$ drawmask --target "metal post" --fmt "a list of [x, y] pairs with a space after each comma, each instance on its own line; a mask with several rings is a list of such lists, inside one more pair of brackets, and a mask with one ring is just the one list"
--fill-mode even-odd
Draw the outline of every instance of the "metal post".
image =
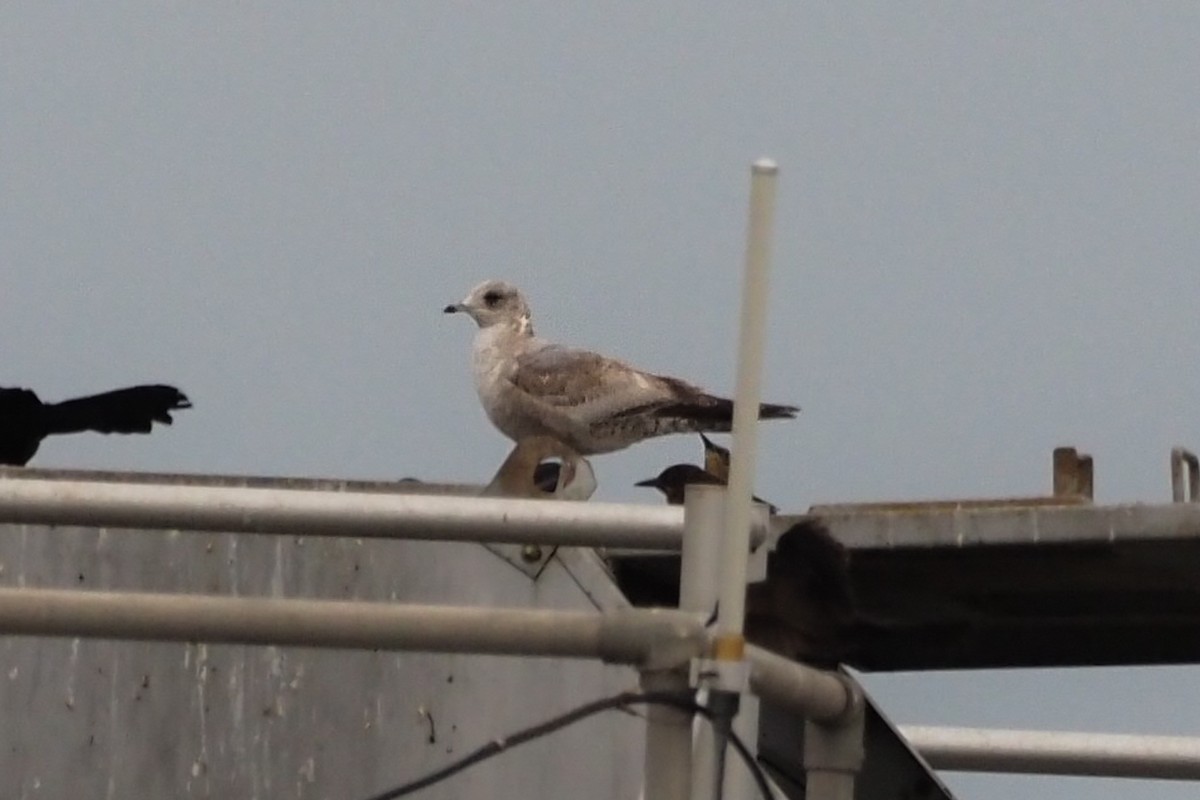
[[[758, 789], [753, 775], [735, 755], [731, 755], [727, 746], [725, 758], [727, 767], [723, 770], [722, 800], [753, 800], [757, 797]], [[759, 731], [759, 698], [749, 693], [744, 693], [740, 698], [738, 714], [733, 720], [732, 729], [746, 744], [756, 757]]]
[[[647, 719], [644, 773], [644, 800], [689, 800], [691, 796], [692, 714], [669, 706], [651, 705], [646, 712]], [[649, 670], [641, 672], [641, 684], [643, 691], [661, 691], [686, 692], [689, 685], [686, 665], [683, 669]]]
[[720, 568], [719, 594], [721, 611], [715, 657], [719, 660], [740, 661], [744, 647], [743, 630], [753, 482], [757, 442], [757, 426], [764, 344], [770, 243], [773, 219], [777, 168], [774, 162], [764, 159], [753, 164], [747, 246], [738, 356], [737, 383], [734, 406], [732, 456]]
[[1060, 447], [1054, 449], [1052, 456], [1053, 486], [1053, 496], [1057, 498], [1083, 498], [1089, 501], [1094, 497], [1094, 461], [1090, 455], [1079, 453], [1074, 447]]
[[1170, 459], [1171, 464], [1172, 496], [1173, 502], [1200, 502], [1200, 461], [1195, 454], [1182, 447], [1172, 448]]
[[[726, 743], [724, 767], [723, 771], [721, 800], [751, 800], [758, 797], [758, 788], [752, 773], [737, 760], [731, 757]], [[743, 692], [739, 699], [737, 713], [732, 721], [731, 730], [738, 735], [756, 757], [759, 731], [759, 716], [760, 698], [751, 692]], [[747, 583], [765, 580], [769, 553], [767, 547], [761, 547], [749, 557]], [[755, 503], [752, 508], [752, 519], [757, 524], [768, 525], [769, 512], [765, 504]], [[747, 684], [753, 688], [754, 664], [750, 657], [751, 649], [748, 645], [745, 655], [745, 663], [748, 667]]]
[[680, 573], [680, 609], [712, 615], [717, 607], [716, 577], [720, 555], [724, 516], [725, 488], [715, 485], [693, 484], [685, 487], [684, 525]]
[[[689, 485], [685, 491], [685, 530], [681, 564], [681, 610], [700, 611], [716, 608], [716, 577], [727, 492], [723, 487], [708, 485]], [[739, 766], [729, 771], [719, 767], [716, 741], [711, 726], [704, 724], [695, 727], [692, 769], [692, 796], [704, 800], [717, 797], [733, 800], [753, 797], [757, 790], [751, 775]], [[750, 663], [752, 687], [796, 693], [801, 685], [812, 685], [811, 677], [824, 675], [778, 656], [750, 647], [746, 649]], [[733, 728], [753, 749], [758, 733], [758, 697], [743, 696]], [[841, 697], [845, 689], [834, 676], [821, 688]], [[760, 507], [753, 510], [765, 525], [766, 509]], [[722, 791], [716, 792], [717, 779], [721, 779]], [[824, 707], [817, 703], [818, 713], [825, 713]], [[759, 551], [764, 562], [767, 553]], [[830, 707], [842, 708], [835, 701]]]
[[[716, 584], [723, 529], [726, 490], [719, 486], [692, 484], [685, 488], [683, 549], [681, 554], [680, 609], [711, 615], [717, 611], [717, 597]], [[711, 800], [715, 795], [717, 768], [716, 745], [712, 727], [705, 722], [695, 727], [693, 739], [694, 747], [691, 768], [692, 797], [698, 800]]]
[[[653, 708], [648, 711], [645, 771], [646, 800], [657, 800], [661, 797], [711, 798], [713, 754], [711, 730], [706, 724], [696, 727], [694, 751], [692, 716], [670, 708]], [[724, 491], [714, 486], [689, 485], [685, 488], [684, 525], [680, 563], [680, 610], [709, 616], [716, 610], [716, 594], [714, 588], [720, 545]], [[642, 673], [642, 687], [685, 691], [691, 686], [686, 668], [682, 672]]]
[[725, 501], [721, 558], [718, 568], [719, 611], [712, 659], [715, 678], [709, 681], [709, 706], [715, 712], [714, 727], [716, 734], [714, 780], [718, 787], [724, 784], [724, 740], [738, 712], [739, 700], [746, 683], [744, 624], [758, 414], [760, 402], [771, 234], [778, 167], [774, 162], [763, 158], [752, 165], [751, 190], [740, 325], [736, 388], [732, 424], [733, 442], [731, 467]]
[[861, 768], [864, 757], [865, 706], [860, 697], [851, 714], [837, 723], [825, 723], [810, 719], [805, 721], [804, 744], [804, 762], [806, 773], [805, 800], [854, 800], [854, 787], [856, 775]]

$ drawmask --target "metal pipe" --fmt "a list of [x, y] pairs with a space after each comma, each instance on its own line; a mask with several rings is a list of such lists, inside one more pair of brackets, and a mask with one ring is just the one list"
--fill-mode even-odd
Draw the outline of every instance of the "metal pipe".
[[990, 772], [1186, 780], [1200, 780], [1200, 737], [1153, 736], [918, 726], [900, 726], [900, 732], [934, 769], [953, 771]]
[[[711, 782], [703, 770], [712, 766], [711, 729], [706, 725], [698, 726], [693, 738], [693, 717], [674, 708], [650, 708], [647, 714], [644, 777], [646, 800], [662, 798], [711, 798]], [[708, 617], [713, 613], [716, 601], [714, 586], [722, 520], [722, 493], [712, 491], [715, 487], [692, 485], [685, 487], [684, 527], [680, 559], [680, 610]], [[642, 672], [642, 688], [687, 691], [690, 685], [686, 664], [680, 669], [658, 673]]]
[[[722, 800], [752, 800], [758, 797], [758, 787], [753, 775], [731, 752], [726, 759], [726, 767], [724, 771], [722, 792], [720, 796]], [[757, 757], [757, 745], [759, 730], [760, 699], [752, 693], [743, 693], [739, 700], [739, 709], [731, 728], [747, 745]]]
[[773, 161], [763, 158], [752, 165], [751, 190], [737, 367], [737, 380], [732, 427], [733, 444], [719, 581], [720, 618], [717, 623], [718, 641], [715, 656], [718, 660], [739, 661], [742, 655], [747, 566], [754, 472], [757, 444], [757, 427], [764, 345], [770, 248], [778, 167]]
[[310, 535], [580, 546], [613, 546], [643, 550], [679, 550], [682, 538], [683, 512], [679, 507], [624, 504], [556, 502], [541, 500], [253, 488], [59, 480], [0, 480], [0, 522], [122, 528]]
[[726, 494], [723, 487], [703, 484], [693, 484], [685, 486], [684, 505], [684, 528], [680, 562], [680, 609], [710, 615], [715, 612], [717, 601], [716, 584], [724, 519], [724, 501]]
[[398, 650], [557, 657], [600, 658], [610, 662], [640, 665], [670, 656], [673, 661], [701, 651], [704, 644], [703, 620], [674, 611], [627, 609], [605, 613], [417, 605], [371, 602], [222, 597], [201, 595], [2, 588], [0, 592], [0, 635], [39, 635], [161, 641], [199, 641], [238, 644]]
[[1195, 454], [1182, 447], [1176, 447], [1171, 450], [1170, 458], [1173, 502], [1200, 502], [1200, 461]]
[[[681, 559], [680, 608], [687, 611], [712, 613], [717, 606], [717, 577], [728, 492], [723, 486], [695, 484], [685, 487], [685, 532]], [[751, 774], [737, 765], [732, 769], [724, 769], [718, 758], [717, 742], [712, 726], [700, 725], [695, 729], [692, 768], [692, 796], [704, 800], [717, 797], [733, 800], [754, 797], [757, 790]], [[732, 727], [752, 749], [756, 750], [758, 719], [758, 698], [744, 694], [740, 700], [740, 707]], [[717, 780], [721, 781], [721, 791], [716, 790]]]
[[[575, 657], [599, 657], [611, 662], [657, 666], [686, 662], [688, 656], [704, 652], [707, 647], [702, 615], [664, 610], [623, 609], [604, 613], [416, 605], [353, 601], [225, 597], [202, 595], [15, 588], [0, 588], [0, 635], [31, 635], [166, 641], [205, 641], [222, 643]], [[763, 697], [822, 721], [839, 720], [855, 702], [851, 684], [833, 673], [820, 672], [751, 646], [746, 650], [751, 667], [750, 687]]]
[[825, 723], [809, 718], [804, 721], [803, 760], [805, 771], [805, 800], [854, 800], [856, 779], [865, 759], [865, 705], [861, 702], [854, 705], [852, 712], [835, 722]]
[[[693, 714], [676, 708], [653, 704], [646, 711], [646, 734], [644, 754], [644, 800], [690, 800], [692, 796], [691, 782], [692, 730]], [[658, 691], [687, 692], [689, 685], [686, 665], [681, 669], [643, 671], [641, 675], [641, 688], [648, 692]]]
[[835, 724], [851, 718], [863, 707], [863, 698], [854, 683], [848, 678], [837, 673], [821, 671], [790, 660], [753, 645], [746, 647], [746, 657], [750, 667], [750, 689], [760, 697], [781, 705], [795, 713], [821, 723]]
[[[684, 533], [680, 572], [680, 609], [712, 615], [717, 611], [717, 577], [723, 531], [726, 490], [720, 486], [693, 484], [685, 487], [684, 502]], [[708, 724], [699, 724], [692, 733], [691, 790], [695, 800], [710, 800], [718, 796], [716, 780], [718, 773], [716, 742], [713, 727]]]

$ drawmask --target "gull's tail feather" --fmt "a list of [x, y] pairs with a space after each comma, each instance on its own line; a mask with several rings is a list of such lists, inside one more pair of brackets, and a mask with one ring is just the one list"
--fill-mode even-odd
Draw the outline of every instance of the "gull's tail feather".
[[[697, 424], [696, 431], [717, 432], [727, 432], [731, 429], [733, 414], [733, 401], [711, 395], [702, 394], [681, 401], [660, 406], [654, 410], [653, 415], [659, 418], [673, 418], [692, 421]], [[762, 403], [759, 407], [759, 419], [794, 419], [801, 409], [788, 405]]]
[[175, 387], [163, 385], [141, 385], [45, 405], [46, 433], [59, 434], [89, 430], [104, 433], [150, 433], [154, 422], [172, 424], [171, 411], [192, 407], [188, 398]]
[[759, 408], [759, 417], [762, 419], [794, 419], [801, 410], [799, 407], [789, 405], [762, 403]]

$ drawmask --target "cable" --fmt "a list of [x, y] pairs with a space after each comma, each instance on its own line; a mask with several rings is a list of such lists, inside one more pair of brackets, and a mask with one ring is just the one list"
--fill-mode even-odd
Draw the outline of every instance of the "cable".
[[[549, 720], [488, 743], [460, 759], [424, 777], [399, 787], [372, 796], [367, 800], [394, 800], [431, 786], [509, 749], [555, 732], [574, 723], [603, 711], [641, 704], [670, 706], [686, 712], [699, 714], [712, 724], [715, 715], [712, 710], [696, 702], [691, 693], [666, 692], [628, 692], [590, 702]], [[760, 766], [746, 745], [737, 734], [731, 731], [730, 740], [735, 750], [751, 772], [764, 800], [774, 800], [774, 795]]]

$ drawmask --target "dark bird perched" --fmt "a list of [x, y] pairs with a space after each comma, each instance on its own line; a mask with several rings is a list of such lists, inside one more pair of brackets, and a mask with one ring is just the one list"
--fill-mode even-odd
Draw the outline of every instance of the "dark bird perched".
[[0, 388], [0, 464], [23, 466], [35, 455], [43, 439], [51, 435], [93, 431], [104, 433], [150, 433], [154, 422], [172, 424], [171, 411], [192, 407], [188, 398], [175, 387], [164, 385], [141, 385], [55, 403], [43, 403], [32, 390], [21, 388]]
[[[669, 505], [680, 505], [684, 503], [685, 486], [693, 484], [725, 485], [726, 481], [706, 470], [691, 464], [682, 463], [667, 467], [657, 477], [637, 482], [634, 486], [658, 489], [666, 498]], [[779, 510], [773, 505], [755, 496], [754, 501], [766, 504], [773, 515]]]
[[[733, 401], [711, 394], [681, 379], [647, 372], [601, 354], [564, 347], [534, 336], [529, 305], [517, 287], [494, 279], [477, 285], [462, 302], [445, 306], [445, 313], [467, 313], [477, 324], [472, 361], [476, 390], [488, 419], [505, 435], [516, 442], [532, 436], [551, 436], [584, 456], [616, 451], [654, 436], [701, 431], [724, 432], [731, 430]], [[798, 407], [764, 403], [759, 406], [760, 419], [788, 419], [796, 416]]]

